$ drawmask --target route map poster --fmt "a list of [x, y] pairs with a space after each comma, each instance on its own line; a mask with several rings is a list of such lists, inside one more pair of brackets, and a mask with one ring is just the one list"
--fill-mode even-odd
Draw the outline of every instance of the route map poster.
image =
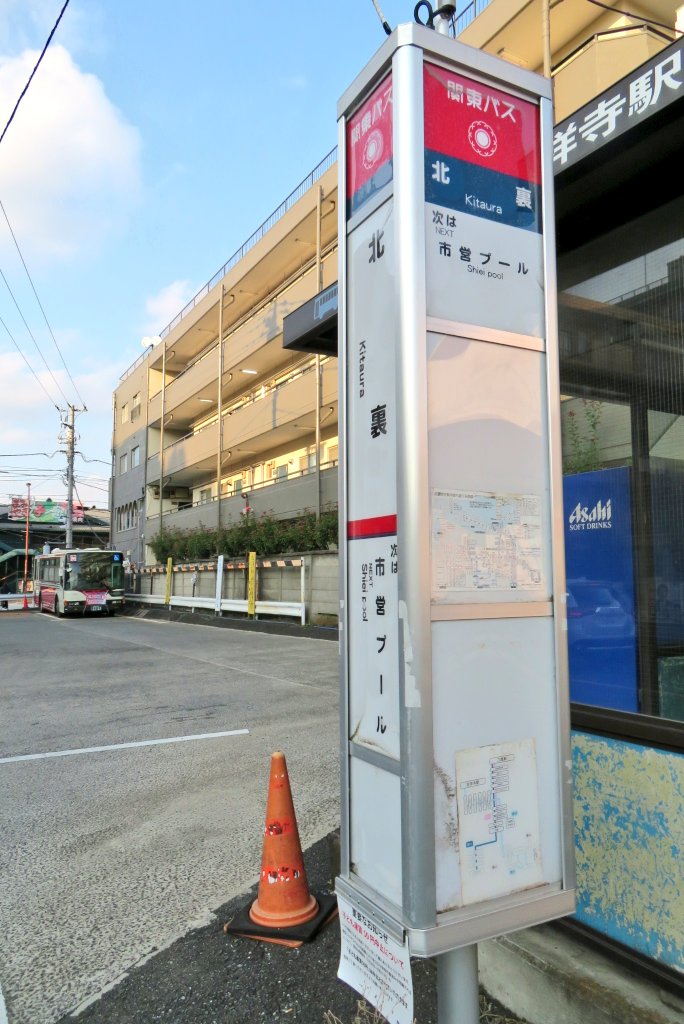
[[532, 738], [521, 741], [488, 746], [456, 752], [456, 774], [463, 904], [470, 904], [543, 883], [538, 814], [538, 798], [535, 742]]
[[450, 593], [487, 590], [496, 591], [526, 590], [539, 591], [543, 587], [542, 564], [542, 505], [540, 496], [442, 490], [434, 490], [432, 496], [432, 521], [431, 538], [433, 599], [442, 599]]

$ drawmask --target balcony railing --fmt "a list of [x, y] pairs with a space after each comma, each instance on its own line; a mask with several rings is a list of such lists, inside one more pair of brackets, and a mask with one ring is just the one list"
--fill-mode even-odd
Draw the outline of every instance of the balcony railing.
[[[290, 472], [285, 476], [276, 477], [246, 486], [240, 491], [223, 491], [220, 500], [224, 501], [234, 498], [244, 497], [253, 493], [278, 484], [285, 484], [296, 479], [306, 477], [316, 472], [315, 466], [301, 469]], [[218, 500], [216, 494], [208, 498], [179, 503], [177, 511], [183, 511], [188, 509], [212, 505]], [[334, 459], [321, 464], [320, 469], [321, 473], [338, 467], [338, 460]], [[159, 512], [147, 514], [146, 519], [158, 518]], [[164, 518], [174, 515], [176, 512], [164, 511]]]
[[120, 377], [120, 382], [122, 382], [146, 359], [150, 352], [154, 347], [153, 345], [149, 345], [146, 349], [127, 369]]
[[487, 7], [491, 0], [472, 0], [461, 12], [454, 20], [454, 33], [456, 38], [470, 23]]
[[[246, 406], [255, 404], [270, 397], [281, 389], [288, 386], [305, 375], [315, 371], [315, 363], [312, 362], [297, 369], [273, 385], [260, 387], [254, 391], [242, 396], [222, 410], [222, 416], [230, 415]], [[214, 415], [199, 427], [174, 440], [164, 447], [165, 452], [179, 444], [215, 425], [218, 417]], [[322, 367], [329, 361], [329, 357], [322, 357], [321, 362]], [[147, 457], [151, 459], [157, 457], [158, 452]]]
[[337, 147], [334, 147], [324, 158], [256, 230], [191, 300], [168, 326], [161, 331], [161, 338], [166, 337], [195, 307], [228, 272], [236, 265], [295, 204], [335, 162], [337, 158]]

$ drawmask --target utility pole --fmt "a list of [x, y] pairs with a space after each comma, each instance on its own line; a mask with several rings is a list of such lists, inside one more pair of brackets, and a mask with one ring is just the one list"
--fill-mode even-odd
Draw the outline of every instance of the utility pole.
[[73, 509], [74, 475], [75, 437], [74, 421], [76, 412], [84, 411], [69, 403], [68, 408], [65, 439], [67, 462], [67, 498], [66, 521], [66, 532], [65, 545], [67, 549], [73, 547]]
[[26, 598], [27, 590], [28, 569], [29, 549], [29, 529], [30, 517], [31, 495], [31, 484], [27, 481], [27, 495], [26, 512], [25, 535], [25, 557], [24, 564], [23, 587], [24, 598]]

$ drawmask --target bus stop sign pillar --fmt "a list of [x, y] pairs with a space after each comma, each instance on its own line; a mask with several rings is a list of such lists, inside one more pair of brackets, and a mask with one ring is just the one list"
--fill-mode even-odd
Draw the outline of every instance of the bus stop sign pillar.
[[[571, 794], [553, 194], [551, 86], [541, 77], [415, 24], [397, 27], [339, 102], [339, 309], [342, 826], [339, 895], [356, 913], [420, 958], [447, 953], [487, 938], [568, 914], [574, 910]], [[458, 960], [466, 974], [476, 962], [475, 948]]]

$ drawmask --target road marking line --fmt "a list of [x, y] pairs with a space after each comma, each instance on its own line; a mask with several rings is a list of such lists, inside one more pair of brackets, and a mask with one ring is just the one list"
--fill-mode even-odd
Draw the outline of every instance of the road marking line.
[[[127, 749], [148, 746], [159, 745], [249, 734], [249, 729], [240, 729], [238, 730], [227, 731], [205, 734], [200, 734], [160, 739], [156, 739], [82, 748], [70, 749], [34, 754], [20, 755], [0, 758], [0, 764], [67, 756], [81, 754]], [[1, 1005], [0, 1008], [0, 1024], [4, 1024], [2, 1017]]]
[[0, 1024], [8, 1024], [8, 1018], [5, 1004], [2, 992], [2, 988], [0, 986]]

